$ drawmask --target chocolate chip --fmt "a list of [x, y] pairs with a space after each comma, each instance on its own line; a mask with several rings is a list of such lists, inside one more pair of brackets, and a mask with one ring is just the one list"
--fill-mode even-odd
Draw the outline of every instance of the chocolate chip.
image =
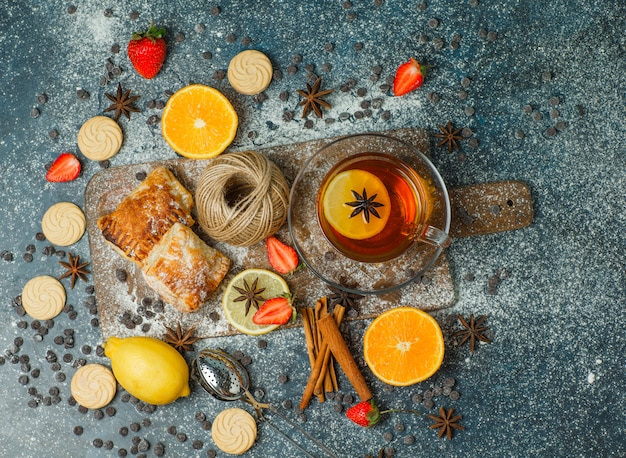
[[361, 51], [363, 49], [364, 45], [362, 42], [356, 42], [353, 46], [356, 52], [357, 51]]
[[184, 33], [180, 32], [178, 32], [175, 36], [175, 41], [178, 43], [180, 43], [184, 41], [185, 39], [186, 38]]
[[76, 6], [72, 5], [69, 5], [66, 10], [68, 14], [73, 14], [75, 13], [77, 9]]
[[45, 235], [41, 232], [37, 232], [39, 233], [36, 233], [35, 238], [37, 241], [45, 241], [46, 239]]
[[199, 440], [194, 440], [192, 443], [192, 448], [196, 450], [201, 450], [203, 447], [203, 442]]
[[84, 431], [84, 429], [82, 426], [78, 425], [73, 428], [73, 433], [78, 436], [82, 435]]
[[428, 26], [431, 28], [436, 29], [440, 24], [439, 20], [435, 18], [432, 18], [428, 20]]
[[177, 433], [176, 436], [176, 440], [179, 442], [185, 442], [187, 439], [187, 435], [184, 433]]
[[278, 381], [278, 383], [283, 384], [287, 383], [289, 379], [287, 375], [285, 374], [280, 374], [277, 379]]
[[549, 137], [553, 137], [557, 135], [557, 130], [553, 127], [548, 127], [550, 128], [546, 129], [545, 135]]
[[33, 255], [30, 253], [24, 253], [23, 258], [24, 261], [28, 263], [32, 262], [33, 260]]
[[407, 445], [411, 445], [415, 443], [415, 436], [414, 436], [410, 434], [403, 438], [403, 443]]
[[32, 118], [38, 118], [40, 114], [40, 112], [38, 108], [32, 108], [30, 112], [31, 119]]
[[210, 8], [210, 13], [212, 16], [216, 16], [220, 14], [221, 12], [222, 11], [220, 6], [215, 5]]
[[422, 404], [426, 409], [432, 409], [434, 406], [434, 401], [433, 403], [432, 399], [424, 399], [424, 402], [423, 400]]
[[203, 59], [208, 60], [212, 59], [213, 56], [211, 52], [210, 51], [206, 51], [201, 54]]
[[541, 77], [544, 82], [545, 82], [549, 81], [553, 79], [553, 75], [551, 71], [546, 71], [542, 73]]
[[226, 42], [229, 43], [234, 43], [236, 40], [236, 36], [235, 34], [231, 32], [226, 35]]
[[496, 40], [497, 38], [497, 32], [493, 31], [489, 31], [487, 35], [487, 40], [492, 42]]
[[457, 391], [452, 391], [449, 396], [451, 400], [458, 400], [460, 397], [460, 393]]

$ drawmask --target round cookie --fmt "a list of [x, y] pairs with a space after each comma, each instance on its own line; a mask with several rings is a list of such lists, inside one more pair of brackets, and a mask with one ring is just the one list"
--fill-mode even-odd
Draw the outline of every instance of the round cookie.
[[64, 287], [56, 278], [49, 276], [39, 276], [33, 278], [27, 282], [23, 288], [22, 295], [22, 305], [27, 314], [33, 318], [39, 320], [47, 320], [55, 317], [64, 309], [66, 298], [66, 293]]
[[257, 427], [255, 419], [245, 410], [238, 408], [229, 408], [219, 413], [215, 418], [212, 427], [212, 437], [217, 447], [226, 453], [236, 455], [240, 455], [244, 453], [254, 444], [257, 434]]
[[270, 84], [273, 74], [272, 65], [268, 57], [264, 54], [255, 50], [246, 50], [236, 55], [230, 62], [227, 73], [229, 82], [234, 89], [240, 93], [247, 95], [253, 95], [258, 94], [265, 90]]
[[60, 202], [50, 207], [45, 213], [42, 219], [42, 230], [46, 238], [52, 243], [59, 246], [68, 246], [73, 244], [80, 240], [84, 233], [86, 228], [86, 221], [83, 211], [76, 205], [69, 202]]
[[110, 158], [118, 152], [122, 144], [123, 138], [122, 130], [116, 121], [106, 116], [95, 116], [84, 123], [79, 131], [77, 140], [80, 151], [88, 158], [95, 161], [102, 161]]
[[116, 392], [116, 380], [111, 370], [104, 366], [99, 364], [89, 364], [79, 368], [74, 375], [71, 381], [71, 393], [75, 400], [82, 406], [91, 409], [98, 409], [107, 405], [111, 402]]

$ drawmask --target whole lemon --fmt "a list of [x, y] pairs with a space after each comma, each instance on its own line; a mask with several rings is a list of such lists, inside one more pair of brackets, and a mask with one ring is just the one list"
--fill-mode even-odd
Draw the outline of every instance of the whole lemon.
[[142, 401], [150, 404], [159, 405], [170, 403], [182, 396], [190, 395], [189, 380], [189, 369], [185, 360], [178, 351], [166, 343], [156, 338], [138, 336], [124, 338], [110, 337], [105, 344], [104, 353], [111, 361], [112, 371], [120, 385], [129, 393]]

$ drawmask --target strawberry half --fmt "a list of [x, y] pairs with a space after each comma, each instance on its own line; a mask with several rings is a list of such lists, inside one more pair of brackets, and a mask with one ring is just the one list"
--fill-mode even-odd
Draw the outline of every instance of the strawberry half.
[[363, 401], [351, 407], [346, 411], [346, 415], [350, 420], [359, 425], [368, 428], [377, 424], [380, 420], [380, 412], [374, 400], [372, 399], [368, 401]]
[[164, 62], [166, 55], [166, 44], [163, 38], [166, 29], [157, 27], [152, 22], [147, 32], [138, 32], [133, 34], [127, 48], [128, 56], [137, 73], [147, 79], [151, 79], [156, 76], [160, 70]]
[[393, 87], [394, 95], [399, 96], [403, 95], [415, 90], [422, 85], [424, 78], [420, 64], [415, 59], [411, 57], [409, 61], [399, 66], [394, 79]]
[[299, 267], [299, 259], [295, 249], [285, 244], [272, 235], [266, 239], [266, 247], [269, 261], [273, 269], [277, 272], [284, 275], [294, 272]]
[[266, 300], [259, 308], [253, 316], [252, 320], [255, 324], [262, 325], [281, 325], [287, 323], [293, 315], [294, 310], [288, 297], [277, 297]]
[[46, 180], [50, 182], [66, 182], [71, 181], [77, 178], [81, 171], [81, 163], [72, 153], [62, 153], [56, 159], [46, 173]]

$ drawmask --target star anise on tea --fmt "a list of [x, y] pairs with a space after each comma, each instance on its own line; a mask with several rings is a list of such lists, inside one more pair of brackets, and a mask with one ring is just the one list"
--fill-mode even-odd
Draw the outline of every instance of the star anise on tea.
[[119, 82], [118, 85], [116, 96], [106, 93], [105, 95], [113, 104], [104, 110], [104, 112], [115, 111], [114, 120], [117, 121], [122, 114], [130, 120], [130, 112], [141, 112], [133, 103], [141, 97], [139, 96], [130, 96], [131, 90], [124, 91], [123, 93], [121, 84]]
[[462, 345], [469, 340], [469, 344], [471, 353], [475, 352], [476, 341], [482, 341], [488, 343], [492, 341], [486, 336], [483, 333], [488, 330], [487, 326], [482, 325], [487, 317], [483, 315], [475, 319], [474, 314], [470, 315], [469, 320], [467, 320], [459, 313], [458, 318], [465, 329], [455, 332], [451, 337], [461, 337], [457, 345]]
[[453, 149], [459, 149], [458, 141], [462, 139], [462, 135], [459, 135], [462, 129], [455, 129], [452, 123], [449, 120], [447, 124], [448, 125], [444, 126], [439, 125], [438, 127], [441, 133], [432, 134], [436, 137], [441, 139], [437, 146], [440, 147], [447, 144], [448, 152], [452, 152]]
[[365, 296], [354, 293], [349, 292], [342, 289], [331, 286], [327, 286], [332, 290], [332, 294], [327, 295], [327, 298], [330, 302], [330, 308], [336, 305], [340, 305], [348, 309], [354, 309], [358, 301]]
[[301, 118], [306, 118], [312, 111], [316, 114], [318, 118], [323, 118], [321, 107], [324, 107], [330, 110], [331, 105], [322, 98], [333, 92], [333, 89], [320, 91], [322, 80], [320, 76], [311, 87], [310, 83], [306, 83], [306, 90], [297, 90], [297, 93], [301, 95], [304, 99], [300, 101], [299, 106], [304, 106]]
[[367, 223], [370, 223], [370, 215], [380, 219], [381, 217], [376, 208], [383, 207], [384, 204], [375, 201], [377, 194], [375, 194], [368, 198], [366, 189], [364, 187], [362, 194], [360, 194], [354, 190], [351, 190], [352, 195], [357, 200], [349, 202], [345, 202], [345, 204], [355, 208], [350, 215], [349, 218], [356, 216], [362, 212]]
[[193, 344], [201, 339], [195, 336], [195, 327], [192, 327], [184, 331], [179, 321], [177, 324], [176, 329], [165, 326], [167, 332], [163, 336], [163, 340], [175, 348], [178, 352], [193, 351]]
[[70, 253], [68, 255], [69, 262], [59, 261], [59, 264], [63, 266], [67, 271], [60, 276], [59, 280], [69, 277], [71, 278], [71, 288], [73, 289], [77, 280], [79, 279], [83, 281], [87, 282], [87, 275], [91, 272], [85, 268], [90, 264], [87, 262], [81, 263], [79, 254], [75, 256]]
[[449, 441], [452, 439], [453, 429], [464, 430], [464, 427], [457, 422], [462, 419], [462, 415], [453, 416], [454, 411], [453, 407], [447, 410], [440, 406], [439, 415], [428, 415], [429, 418], [435, 422], [429, 426], [432, 429], [439, 429], [438, 436], [440, 439], [445, 434]]
[[264, 302], [265, 298], [261, 295], [265, 290], [265, 288], [258, 288], [258, 276], [252, 283], [251, 287], [244, 278], [244, 288], [233, 286], [234, 289], [241, 294], [241, 295], [232, 300], [235, 302], [240, 302], [245, 301], [245, 315], [249, 314], [250, 307], [254, 306], [257, 310], [260, 303]]

